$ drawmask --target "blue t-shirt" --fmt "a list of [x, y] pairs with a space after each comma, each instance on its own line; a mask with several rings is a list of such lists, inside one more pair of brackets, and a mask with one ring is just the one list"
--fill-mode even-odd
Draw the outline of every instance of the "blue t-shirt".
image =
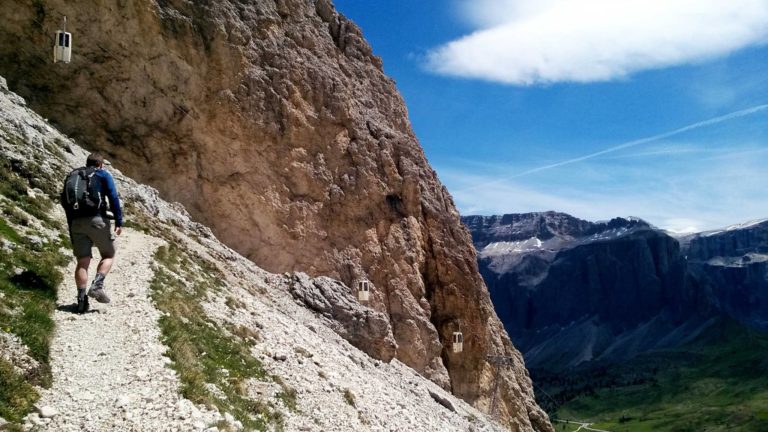
[[[103, 196], [107, 197], [109, 203], [108, 208], [114, 215], [116, 227], [121, 227], [123, 223], [122, 211], [120, 201], [113, 178], [110, 173], [103, 169], [97, 169], [92, 180], [98, 178], [101, 184], [101, 192]], [[107, 211], [107, 206], [103, 206], [102, 212], [103, 214]]]

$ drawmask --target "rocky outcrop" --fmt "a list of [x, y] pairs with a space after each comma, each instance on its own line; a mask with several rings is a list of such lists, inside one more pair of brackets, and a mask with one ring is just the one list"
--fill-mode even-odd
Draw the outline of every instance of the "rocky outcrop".
[[[450, 197], [429, 166], [409, 124], [405, 105], [357, 26], [335, 11], [329, 0], [276, 0], [189, 2], [177, 0], [93, 3], [80, 1], [42, 0], [23, 4], [1, 0], [4, 17], [0, 25], [0, 73], [5, 74], [11, 88], [26, 98], [31, 106], [88, 147], [105, 151], [126, 173], [158, 188], [165, 198], [183, 203], [195, 219], [207, 225], [227, 244], [268, 270], [278, 272], [298, 270], [313, 276], [326, 275], [353, 287], [363, 277], [374, 283], [372, 308], [389, 318], [398, 359], [478, 407], [490, 409], [495, 368], [485, 361], [488, 353], [520, 357], [504, 334], [477, 270], [474, 251]], [[552, 428], [534, 402], [531, 386], [521, 360], [501, 373], [499, 414], [512, 429]], [[64, 14], [74, 38], [73, 62], [68, 64], [51, 64], [51, 36]], [[450, 335], [460, 327], [465, 335], [465, 353], [450, 352]]]
[[688, 339], [708, 321], [697, 314], [698, 293], [686, 289], [686, 264], [675, 239], [639, 220], [617, 218], [607, 222], [591, 223], [560, 213], [548, 212], [485, 217], [475, 216], [462, 218], [472, 231], [479, 254], [480, 269], [488, 285], [498, 314], [515, 343], [524, 352], [528, 366], [561, 369], [594, 359], [624, 358], [646, 350], [676, 344]]
[[[8, 362], [18, 374], [33, 381], [35, 377], [40, 376], [40, 371], [43, 366], [36, 360], [30, 356], [28, 347], [23, 344], [19, 337], [4, 331], [0, 331], [0, 358]], [[0, 302], [0, 308], [6, 306]], [[1, 301], [4, 296], [0, 296]]]
[[290, 291], [293, 296], [309, 309], [317, 312], [327, 320], [328, 326], [332, 328], [341, 336], [373, 357], [388, 362], [394, 358], [397, 346], [392, 335], [392, 330], [389, 321], [384, 313], [375, 311], [363, 306], [350, 294], [350, 290], [340, 282], [326, 277], [321, 277], [313, 279], [302, 273], [296, 273], [291, 276]]

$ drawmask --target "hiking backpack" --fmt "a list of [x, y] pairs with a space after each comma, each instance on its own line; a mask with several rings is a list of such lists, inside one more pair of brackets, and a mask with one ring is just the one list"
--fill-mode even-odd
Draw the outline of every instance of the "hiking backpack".
[[81, 217], [94, 216], [98, 214], [102, 206], [103, 199], [101, 193], [100, 181], [94, 178], [97, 169], [93, 167], [84, 167], [73, 170], [66, 178], [61, 196], [61, 203], [67, 213], [75, 217]]

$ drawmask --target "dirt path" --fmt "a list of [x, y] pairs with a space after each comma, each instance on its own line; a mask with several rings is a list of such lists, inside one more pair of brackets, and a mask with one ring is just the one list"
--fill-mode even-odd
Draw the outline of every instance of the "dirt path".
[[[74, 270], [74, 261], [68, 269], [64, 285], [59, 289], [58, 308], [54, 315], [57, 330], [52, 345], [53, 386], [43, 393], [37, 407], [45, 407], [41, 415], [33, 414], [27, 418], [29, 426], [42, 426], [45, 431], [104, 431], [108, 430], [137, 431], [200, 430], [215, 419], [201, 413], [188, 401], [179, 396], [179, 383], [174, 371], [166, 365], [171, 361], [163, 355], [167, 348], [159, 342], [160, 332], [157, 325], [160, 312], [155, 309], [149, 298], [149, 284], [153, 276], [152, 256], [163, 241], [128, 229], [119, 239], [117, 260], [104, 285], [113, 303], [106, 305], [100, 304], [91, 299], [91, 311], [83, 315], [73, 314], [75, 294], [71, 275]], [[46, 409], [52, 409], [53, 417], [41, 418]], [[96, 269], [93, 262], [91, 273]]]

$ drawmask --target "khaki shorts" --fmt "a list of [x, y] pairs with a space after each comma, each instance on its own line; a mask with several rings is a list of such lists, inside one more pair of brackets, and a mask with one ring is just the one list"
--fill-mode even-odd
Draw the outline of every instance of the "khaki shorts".
[[76, 258], [92, 257], [92, 248], [94, 245], [98, 248], [101, 258], [113, 258], [116, 252], [115, 238], [111, 231], [111, 225], [110, 220], [99, 215], [92, 217], [77, 218], [73, 220], [71, 226], [71, 232], [73, 251]]

